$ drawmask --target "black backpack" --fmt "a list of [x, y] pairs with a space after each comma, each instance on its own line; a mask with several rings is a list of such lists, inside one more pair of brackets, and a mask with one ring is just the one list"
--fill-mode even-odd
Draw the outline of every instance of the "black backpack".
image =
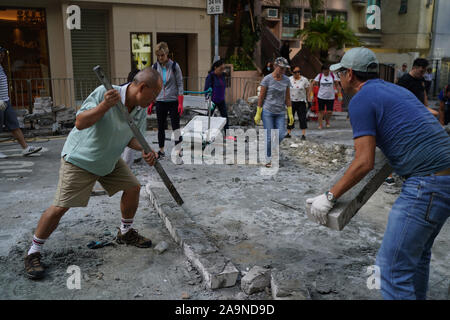
[[[177, 63], [175, 61], [171, 61], [173, 62], [172, 67], [172, 71], [175, 76], [176, 74], [176, 69]], [[155, 70], [157, 70], [157, 62], [153, 64], [152, 67]]]

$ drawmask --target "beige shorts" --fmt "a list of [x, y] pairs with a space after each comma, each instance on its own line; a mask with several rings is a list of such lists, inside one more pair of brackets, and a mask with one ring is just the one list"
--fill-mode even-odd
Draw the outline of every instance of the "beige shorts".
[[95, 182], [98, 181], [110, 196], [122, 190], [127, 190], [133, 187], [140, 186], [139, 182], [124, 161], [120, 158], [112, 172], [105, 176], [98, 176], [74, 165], [62, 159], [59, 174], [59, 181], [53, 204], [55, 206], [66, 208], [77, 207], [86, 207], [88, 203]]

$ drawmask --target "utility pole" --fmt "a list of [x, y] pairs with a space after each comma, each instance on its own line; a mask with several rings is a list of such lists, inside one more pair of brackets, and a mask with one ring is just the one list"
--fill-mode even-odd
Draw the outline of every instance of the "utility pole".
[[207, 0], [207, 14], [210, 15], [214, 15], [214, 29], [215, 33], [214, 50], [214, 57], [213, 62], [220, 60], [219, 51], [219, 14], [223, 14], [223, 0]]

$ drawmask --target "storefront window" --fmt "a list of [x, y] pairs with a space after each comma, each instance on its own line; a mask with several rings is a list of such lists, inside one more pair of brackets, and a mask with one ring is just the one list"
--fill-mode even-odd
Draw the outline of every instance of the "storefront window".
[[0, 28], [2, 36], [1, 45], [9, 50], [10, 66], [11, 75], [13, 79], [43, 78], [49, 78], [49, 62], [47, 40], [47, 35], [45, 13], [44, 9], [5, 9], [0, 8]]
[[132, 69], [138, 68], [136, 69], [141, 70], [144, 68], [149, 66], [153, 64], [152, 57], [152, 50], [151, 37], [151, 33], [131, 33], [131, 49]]
[[51, 96], [51, 86], [49, 80], [41, 80], [50, 78], [47, 31], [45, 9], [27, 8], [4, 8], [0, 7], [0, 19], [1, 41], [0, 45], [8, 50], [9, 55], [3, 64], [8, 76], [9, 80], [12, 85], [12, 92], [10, 92], [10, 98], [13, 106], [20, 108], [29, 106], [37, 95]]

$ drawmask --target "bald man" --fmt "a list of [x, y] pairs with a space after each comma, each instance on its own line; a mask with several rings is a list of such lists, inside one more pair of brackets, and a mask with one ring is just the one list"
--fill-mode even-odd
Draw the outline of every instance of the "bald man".
[[97, 180], [110, 196], [122, 190], [120, 206], [122, 217], [116, 240], [120, 244], [132, 245], [142, 248], [151, 248], [151, 240], [140, 235], [131, 227], [139, 204], [140, 184], [120, 156], [126, 146], [135, 150], [142, 151], [144, 160], [150, 165], [154, 165], [156, 157], [155, 153], [146, 154], [120, 113], [119, 109], [113, 107], [121, 100], [126, 107], [138, 127], [142, 127], [142, 122], [146, 121], [146, 117], [142, 117], [139, 106], [147, 106], [155, 100], [162, 88], [162, 81], [158, 73], [151, 68], [147, 68], [137, 73], [132, 82], [121, 86], [113, 86], [114, 89], [107, 91], [103, 85], [96, 88], [84, 102], [76, 117], [75, 126], [70, 133], [66, 141], [61, 154], [61, 163], [58, 186], [53, 204], [42, 215], [35, 231], [31, 247], [25, 259], [25, 269], [27, 276], [31, 279], [39, 279], [44, 277], [44, 268], [41, 263], [41, 251], [46, 240], [56, 228], [63, 215], [72, 207], [86, 207], [88, 203], [93, 186]]

